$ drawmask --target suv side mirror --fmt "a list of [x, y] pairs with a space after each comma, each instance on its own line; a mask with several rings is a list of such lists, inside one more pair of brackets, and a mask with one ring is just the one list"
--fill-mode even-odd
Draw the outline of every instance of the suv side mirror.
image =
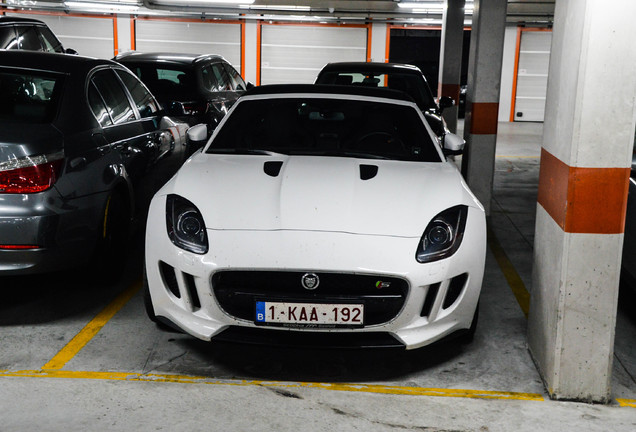
[[449, 108], [455, 105], [455, 100], [448, 96], [443, 96], [439, 98], [439, 103], [438, 103], [440, 110], [441, 113], [444, 109]]
[[249, 90], [255, 87], [255, 86], [252, 82], [248, 81], [246, 83], [246, 90]]
[[207, 125], [201, 123], [190, 127], [187, 131], [187, 136], [190, 142], [198, 142], [207, 140], [208, 134]]
[[73, 55], [77, 55], [78, 53], [78, 52], [71, 48], [66, 48], [64, 51], [64, 53]]
[[457, 155], [462, 154], [465, 144], [465, 140], [457, 135], [452, 133], [445, 133], [443, 141], [443, 151], [445, 155]]

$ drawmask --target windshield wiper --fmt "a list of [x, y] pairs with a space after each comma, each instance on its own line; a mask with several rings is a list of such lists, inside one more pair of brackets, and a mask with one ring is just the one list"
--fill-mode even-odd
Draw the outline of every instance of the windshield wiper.
[[362, 152], [360, 152], [345, 150], [336, 151], [332, 150], [327, 150], [323, 151], [304, 151], [294, 152], [291, 154], [298, 155], [325, 156], [342, 157], [351, 157], [369, 159], [374, 159], [391, 160], [392, 158], [390, 157]]
[[209, 148], [206, 153], [213, 154], [223, 154], [246, 155], [253, 155], [276, 156], [283, 154], [267, 150], [259, 149], [237, 148]]

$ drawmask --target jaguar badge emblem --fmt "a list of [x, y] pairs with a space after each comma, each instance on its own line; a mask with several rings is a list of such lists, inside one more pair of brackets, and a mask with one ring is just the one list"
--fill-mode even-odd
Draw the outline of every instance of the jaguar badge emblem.
[[312, 290], [316, 289], [319, 285], [320, 282], [319, 278], [316, 274], [312, 273], [307, 273], [303, 275], [301, 279], [301, 283], [304, 288], [308, 290]]

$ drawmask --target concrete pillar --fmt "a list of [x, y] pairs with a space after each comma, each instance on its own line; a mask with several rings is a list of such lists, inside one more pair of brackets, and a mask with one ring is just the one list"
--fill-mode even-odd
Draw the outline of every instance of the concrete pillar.
[[507, 0], [475, 0], [472, 24], [467, 85], [466, 114], [464, 126], [464, 136], [466, 147], [462, 160], [462, 174], [477, 197], [485, 207], [486, 215], [490, 214], [494, 167], [499, 99], [502, 61], [507, 4]]
[[257, 84], [257, 61], [258, 43], [259, 39], [258, 34], [260, 31], [260, 27], [256, 20], [245, 20], [244, 24], [244, 35], [243, 40], [244, 60], [241, 66], [241, 74], [245, 81], [249, 81], [253, 84]]
[[457, 129], [458, 109], [459, 101], [462, 57], [464, 14], [465, 0], [446, 0], [446, 3], [443, 15], [440, 51], [439, 74], [437, 94], [438, 98], [444, 96], [449, 96], [455, 101], [455, 105], [444, 110], [443, 115], [448, 127], [451, 132], [455, 133]]
[[370, 57], [372, 62], [379, 62], [381, 63], [388, 62], [388, 58], [386, 58], [386, 41], [387, 23], [382, 23], [372, 22], [371, 40], [371, 48]]
[[558, 0], [556, 4], [549, 72], [535, 232], [533, 281], [528, 326], [529, 347], [551, 397], [555, 399], [595, 402], [609, 401], [620, 265], [633, 137], [635, 125], [636, 71], [636, 30], [632, 22], [636, 14], [636, 1]]
[[131, 24], [133, 21], [130, 15], [117, 15], [117, 44], [118, 46], [114, 48], [117, 50], [117, 54], [121, 54], [130, 51], [132, 46], [134, 45], [132, 39], [134, 35], [131, 29]]

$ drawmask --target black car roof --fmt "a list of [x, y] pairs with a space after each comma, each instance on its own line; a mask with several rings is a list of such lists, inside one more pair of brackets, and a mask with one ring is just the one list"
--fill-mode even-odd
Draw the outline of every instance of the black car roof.
[[39, 20], [30, 18], [15, 17], [8, 15], [10, 16], [0, 16], [0, 25], [8, 23], [19, 23], [32, 24], [45, 25], [45, 23]]
[[385, 98], [403, 101], [414, 102], [414, 100], [407, 94], [403, 92], [385, 88], [362, 87], [356, 86], [334, 85], [310, 84], [274, 84], [255, 87], [247, 91], [243, 96], [260, 95], [269, 95], [298, 93], [317, 94], [331, 94], [361, 96]]
[[322, 69], [320, 73], [327, 72], [361, 72], [384, 73], [396, 72], [422, 75], [421, 71], [418, 67], [409, 64], [393, 63], [367, 62], [338, 62], [334, 63], [329, 63]]
[[87, 71], [98, 65], [117, 65], [117, 63], [107, 60], [76, 55], [20, 50], [0, 50], [0, 67], [14, 67], [22, 69], [29, 69], [65, 73], [69, 73]]
[[159, 52], [144, 53], [138, 52], [126, 52], [128, 53], [121, 54], [114, 58], [115, 61], [125, 63], [129, 61], [153, 63], [159, 61], [175, 64], [190, 65], [200, 61], [211, 60], [224, 60], [223, 56], [212, 54], [206, 54], [202, 55], [196, 54], [179, 53]]

